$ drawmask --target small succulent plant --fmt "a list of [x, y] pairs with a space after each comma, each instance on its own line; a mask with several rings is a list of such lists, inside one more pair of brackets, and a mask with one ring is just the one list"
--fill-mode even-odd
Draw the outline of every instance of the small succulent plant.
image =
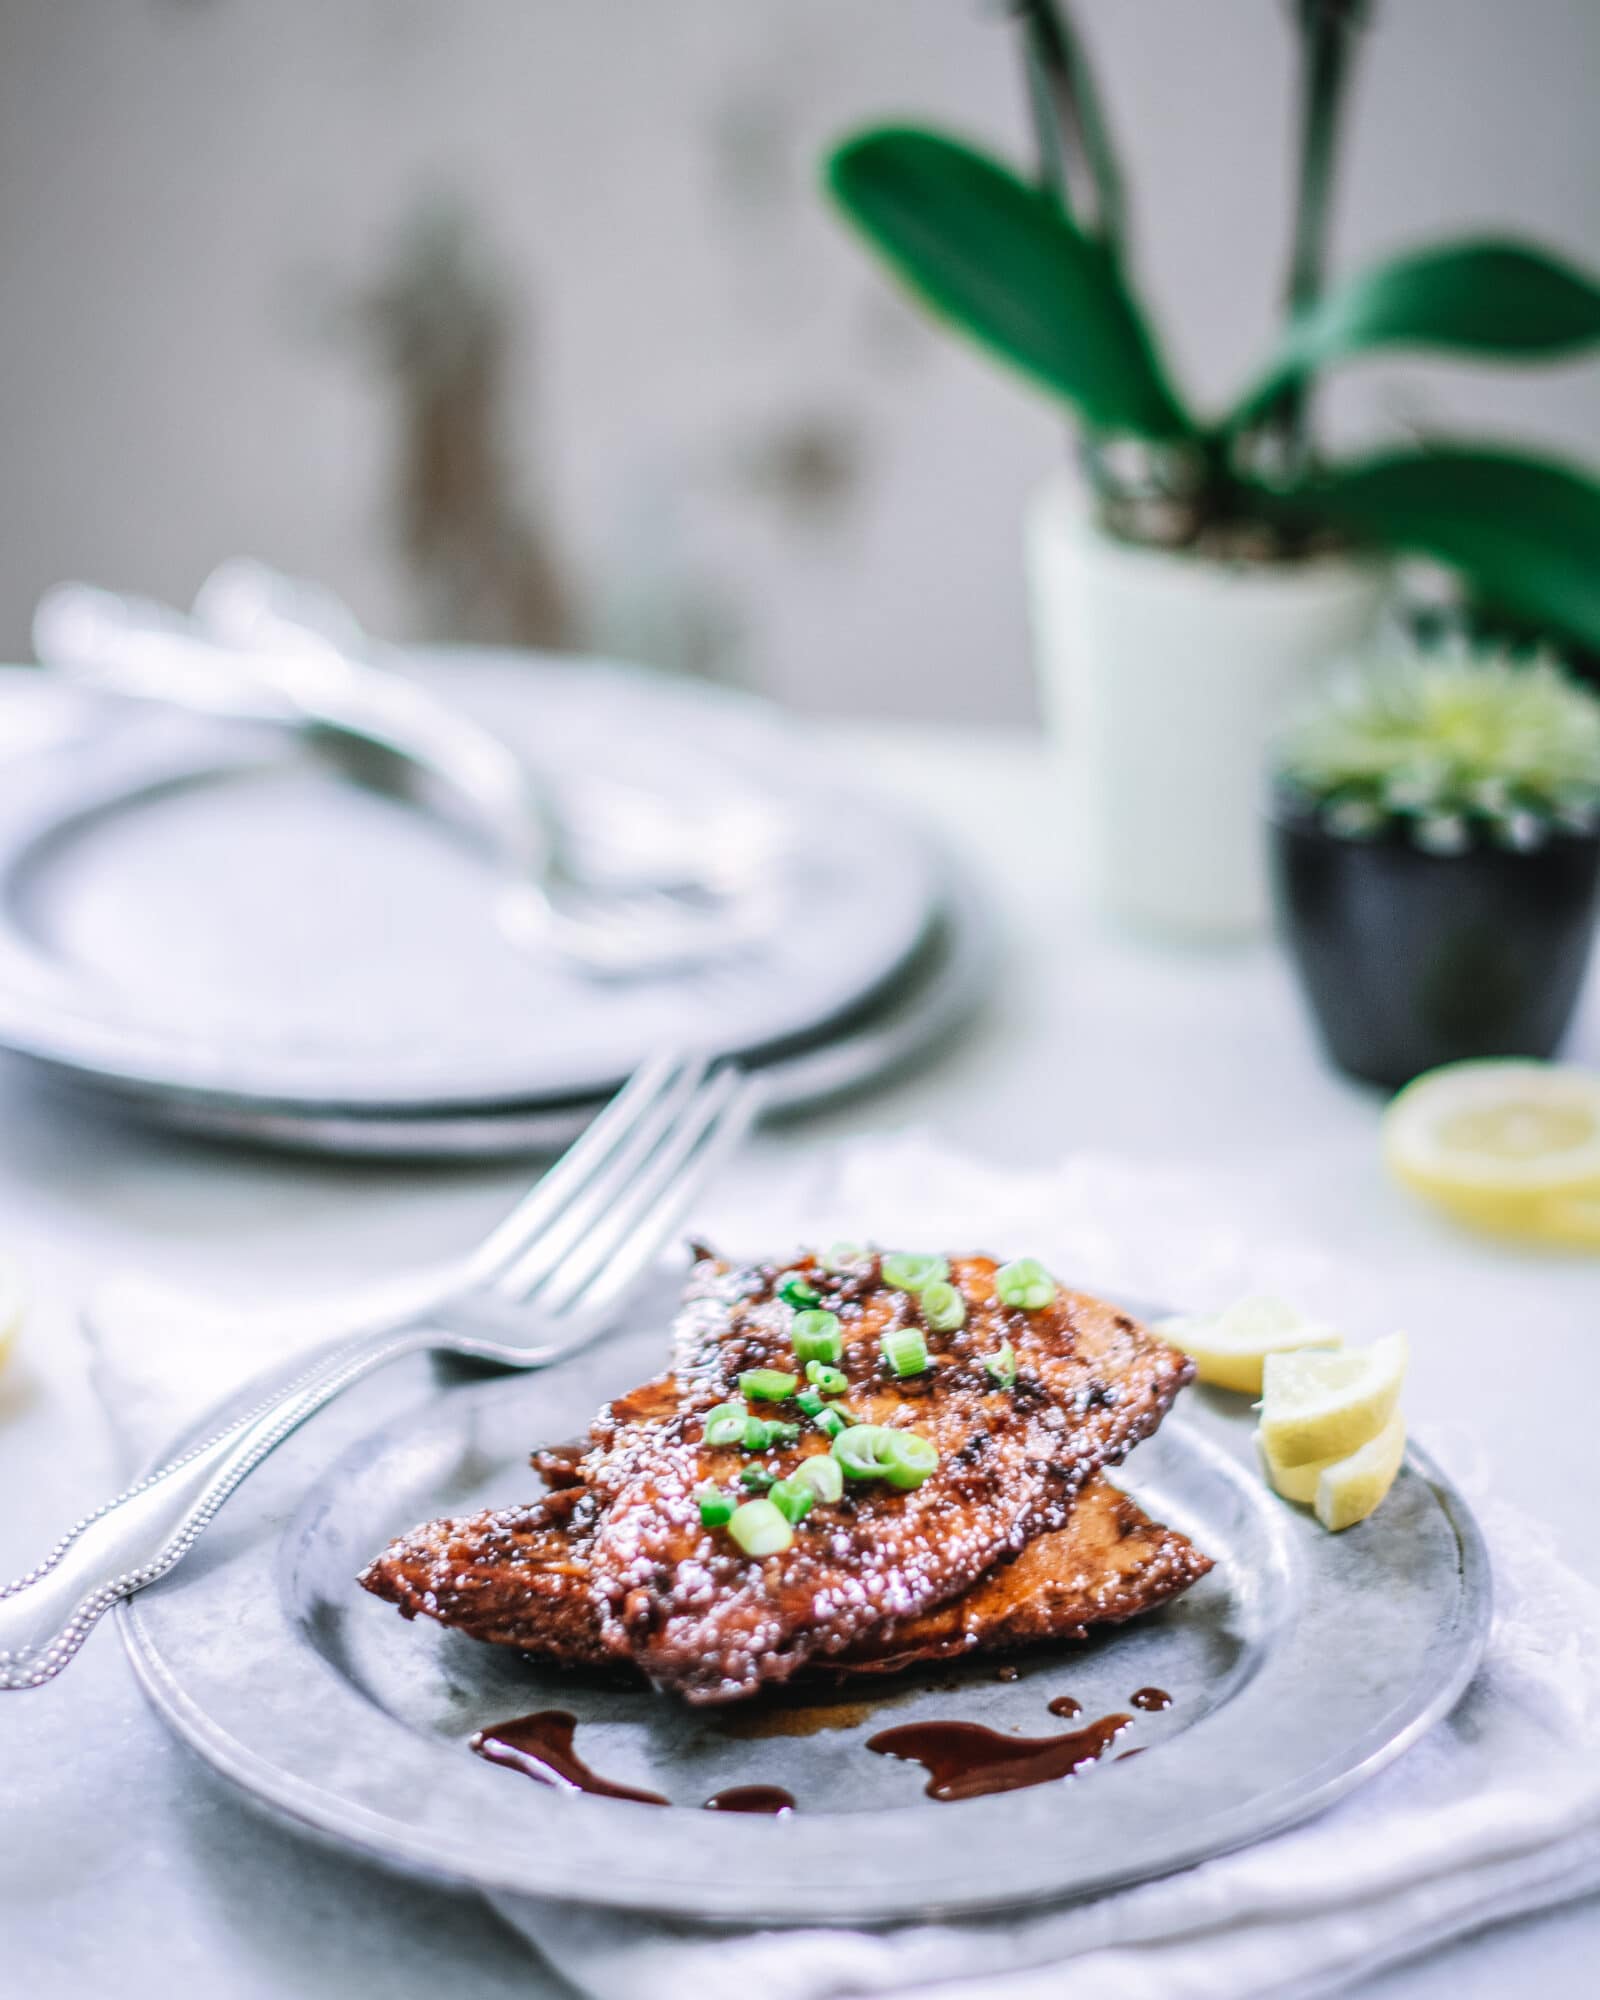
[[1436, 652], [1374, 659], [1348, 672], [1281, 742], [1275, 766], [1280, 793], [1289, 809], [1313, 817], [1330, 833], [1355, 840], [1398, 834], [1437, 854], [1460, 853], [1483, 841], [1515, 849], [1532, 849], [1559, 832], [1588, 833], [1600, 826], [1600, 698], [1546, 660], [1524, 661], [1462, 646]]

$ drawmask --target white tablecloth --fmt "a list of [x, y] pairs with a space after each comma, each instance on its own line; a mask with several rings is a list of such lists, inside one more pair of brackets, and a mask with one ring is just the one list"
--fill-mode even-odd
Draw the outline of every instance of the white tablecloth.
[[[845, 1111], [761, 1139], [745, 1172], [787, 1172], [797, 1148], [860, 1124], [931, 1123], [961, 1146], [1033, 1164], [1085, 1146], [1177, 1164], [1210, 1161], [1247, 1184], [1264, 1230], [1315, 1239], [1359, 1265], [1415, 1339], [1409, 1405], [1433, 1427], [1457, 1421], [1488, 1439], [1495, 1490], [1550, 1524], [1558, 1550], [1585, 1575], [1596, 1575], [1592, 1524], [1600, 1508], [1600, 1265], [1502, 1250], [1462, 1238], [1391, 1191], [1376, 1161], [1374, 1099], [1325, 1072], [1275, 952], [1175, 953], [1107, 937], [1071, 908], [1047, 764], [1029, 737], [884, 728], [833, 731], [834, 742], [941, 817], [988, 862], [1016, 942], [993, 1014], [942, 1066]], [[12, 1787], [45, 1800], [24, 1830], [7, 1823], [0, 1865], [0, 1939], [33, 2000], [75, 2000], [89, 1992], [163, 1996], [186, 1977], [211, 2000], [311, 2000], [381, 1992], [387, 2000], [489, 2000], [540, 1992], [522, 1945], [471, 1902], [389, 1880], [258, 1821], [193, 1763], [144, 1711], [111, 1633], [102, 1631], [69, 1675], [46, 1690], [0, 1702], [0, 1809]], [[75, 1311], [99, 1275], [133, 1263], [174, 1281], [251, 1296], [359, 1280], [398, 1261], [442, 1255], [486, 1228], [518, 1181], [515, 1169], [382, 1170], [238, 1156], [67, 1115], [8, 1072], [0, 1076], [0, 1231], [31, 1263], [38, 1301], [19, 1362], [0, 1380], [0, 1571], [20, 1569], [117, 1477], [112, 1444], [89, 1389]], [[1589, 2000], [1600, 1935], [1600, 1905], [1593, 1901], [1489, 1934], [1366, 1986], [1362, 2000], [1488, 2000], [1524, 1986], [1548, 2000]], [[1592, 983], [1573, 1053], [1600, 1064], [1600, 990]]]

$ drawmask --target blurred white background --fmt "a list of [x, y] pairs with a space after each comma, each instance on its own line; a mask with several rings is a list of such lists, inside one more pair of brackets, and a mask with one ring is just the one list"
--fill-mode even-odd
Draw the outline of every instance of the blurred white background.
[[[944, 121], [1019, 156], [1026, 140], [1012, 33], [977, 0], [504, 0], [467, 8], [437, 0], [5, 0], [0, 7], [0, 432], [7, 454], [0, 531], [0, 657], [25, 656], [30, 606], [41, 588], [69, 573], [185, 600], [213, 561], [241, 549], [334, 583], [379, 631], [595, 645], [749, 683], [808, 709], [1008, 720], [1031, 713], [1016, 523], [1024, 494], [1063, 449], [1054, 416], [899, 303], [815, 194], [821, 147], [852, 123], [897, 114]], [[1336, 231], [1340, 264], [1439, 231], [1513, 227], [1600, 264], [1600, 5], [1584, 0], [1376, 0], [1361, 53]], [[1081, 0], [1077, 8], [1130, 170], [1137, 251], [1182, 378], [1220, 398], [1266, 342], [1284, 262], [1293, 77], [1287, 0]], [[1600, 459], [1600, 370], [1578, 366], [1513, 377], [1466, 369], [1378, 369], [1339, 384], [1331, 410], [1342, 438], [1419, 424], [1524, 436], [1579, 458]]]

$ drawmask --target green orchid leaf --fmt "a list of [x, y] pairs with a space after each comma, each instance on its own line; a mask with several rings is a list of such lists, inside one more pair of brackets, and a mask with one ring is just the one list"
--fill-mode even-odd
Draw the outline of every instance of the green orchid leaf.
[[1333, 290], [1289, 324], [1277, 355], [1227, 420], [1234, 431], [1257, 419], [1283, 388], [1297, 378], [1335, 362], [1380, 348], [1413, 347], [1515, 359], [1563, 355], [1600, 341], [1600, 285], [1580, 270], [1526, 244], [1488, 240], [1436, 246], [1377, 266]]
[[1193, 428], [1167, 381], [1148, 330], [1114, 258], [1102, 243], [1074, 226], [1057, 201], [985, 155], [933, 131], [899, 127], [871, 129], [840, 144], [825, 161], [826, 183], [842, 211], [891, 271], [936, 313], [1074, 409], [1093, 427], [1159, 439], [1188, 438]]
[[1427, 555], [1464, 572], [1478, 597], [1552, 632], [1600, 648], [1600, 483], [1573, 468], [1489, 449], [1437, 448], [1418, 454], [1382, 457], [1323, 472], [1296, 500], [1359, 538], [1406, 552]]

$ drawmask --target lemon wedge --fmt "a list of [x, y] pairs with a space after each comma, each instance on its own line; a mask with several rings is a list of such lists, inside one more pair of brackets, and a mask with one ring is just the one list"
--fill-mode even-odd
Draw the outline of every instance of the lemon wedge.
[[26, 1297], [21, 1268], [12, 1258], [0, 1257], [0, 1367], [8, 1360], [15, 1343], [25, 1311]]
[[1318, 1520], [1329, 1532], [1339, 1532], [1367, 1518], [1377, 1509], [1392, 1487], [1403, 1462], [1406, 1445], [1406, 1429], [1403, 1416], [1397, 1411], [1377, 1437], [1348, 1457], [1322, 1467], [1312, 1503]]
[[1330, 1349], [1341, 1345], [1340, 1332], [1325, 1323], [1314, 1321], [1280, 1299], [1261, 1295], [1244, 1298], [1215, 1314], [1175, 1316], [1159, 1322], [1153, 1330], [1195, 1359], [1200, 1380], [1230, 1390], [1259, 1396], [1263, 1382], [1263, 1364], [1268, 1354], [1309, 1348]]
[[1568, 1067], [1518, 1060], [1460, 1062], [1425, 1074], [1399, 1093], [1384, 1116], [1383, 1149], [1390, 1171], [1403, 1185], [1468, 1225], [1495, 1234], [1571, 1247], [1600, 1249], [1600, 1076]]
[[1264, 1364], [1260, 1432], [1261, 1445], [1275, 1465], [1289, 1469], [1346, 1458], [1377, 1437], [1395, 1412], [1408, 1358], [1406, 1336], [1396, 1333], [1365, 1348], [1268, 1354]]

